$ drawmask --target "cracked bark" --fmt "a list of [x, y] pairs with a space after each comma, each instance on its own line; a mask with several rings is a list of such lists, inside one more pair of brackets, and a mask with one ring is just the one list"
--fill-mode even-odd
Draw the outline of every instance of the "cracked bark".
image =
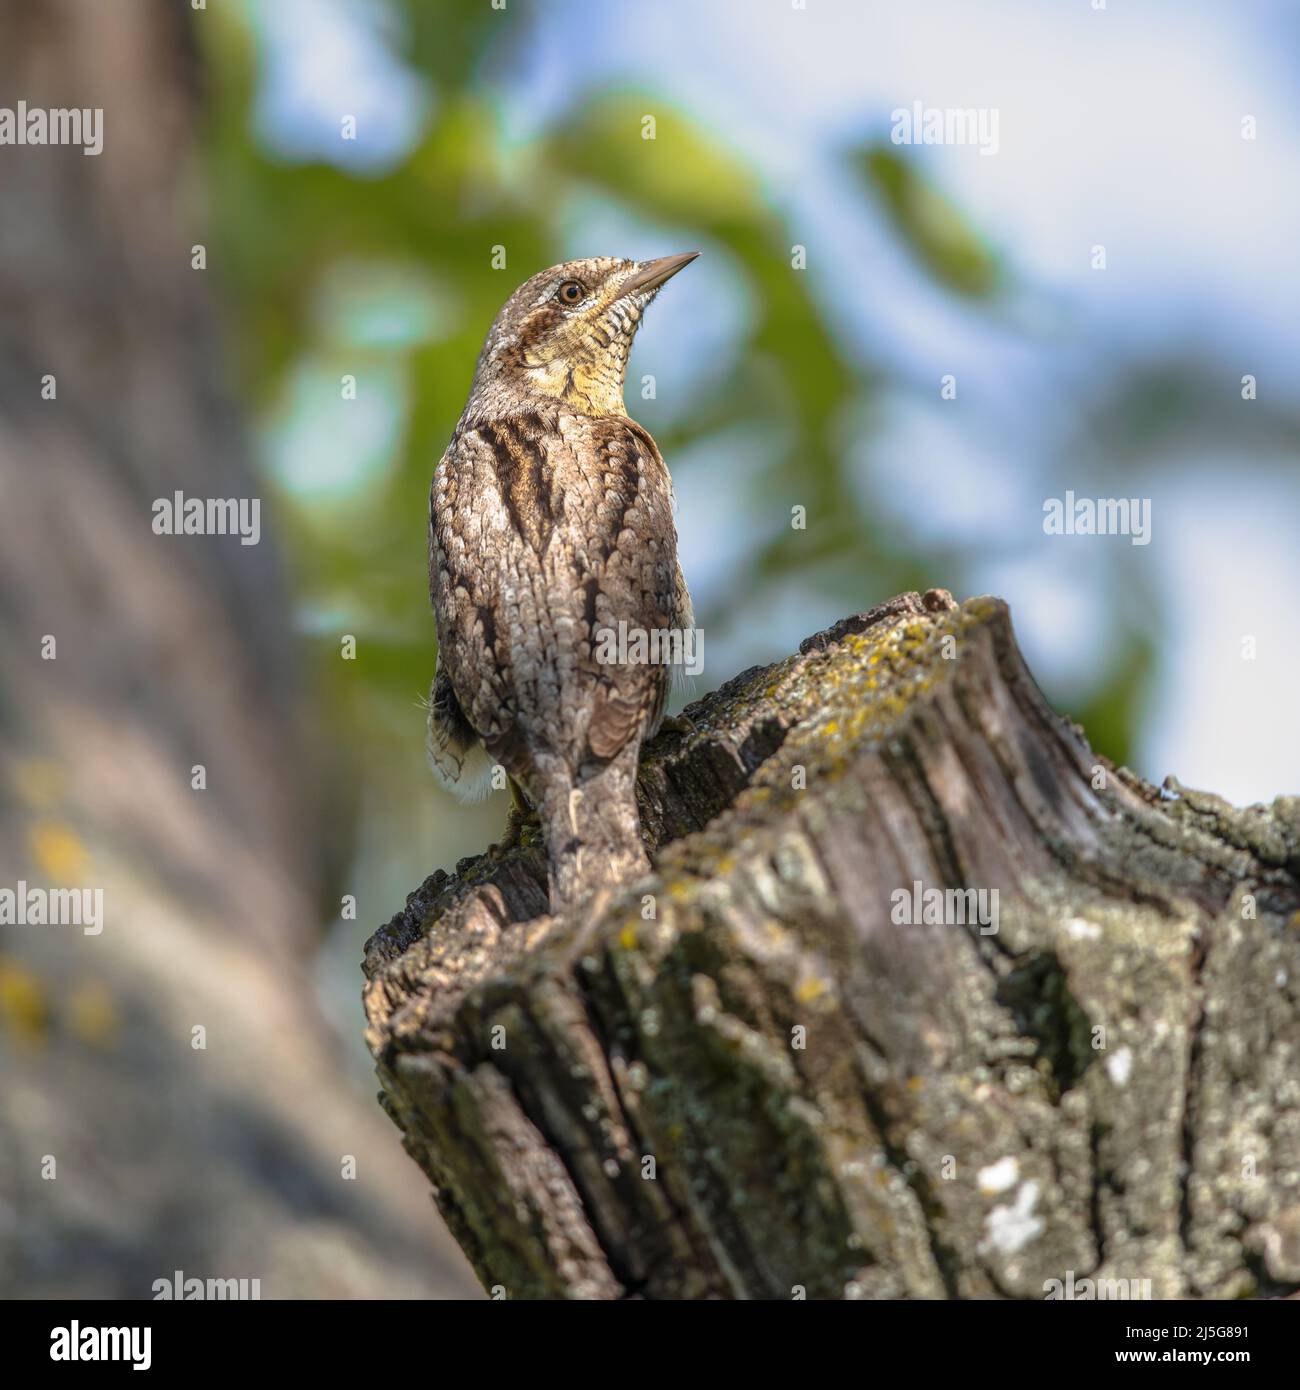
[[[536, 839], [431, 876], [367, 945], [365, 1000], [384, 1103], [486, 1287], [508, 1297], [1043, 1297], [1047, 1280], [1150, 1280], [1152, 1297], [1278, 1296], [1300, 1286], [1300, 799], [1242, 810], [1168, 780], [1160, 790], [1091, 752], [1080, 730], [1050, 710], [1020, 656], [1004, 604], [906, 594], [805, 641], [797, 657], [743, 674], [686, 711], [693, 726], [663, 733], [644, 755], [638, 789], [654, 873], [564, 918], [546, 917], [544, 860]], [[915, 886], [997, 892], [996, 928], [894, 920]]]

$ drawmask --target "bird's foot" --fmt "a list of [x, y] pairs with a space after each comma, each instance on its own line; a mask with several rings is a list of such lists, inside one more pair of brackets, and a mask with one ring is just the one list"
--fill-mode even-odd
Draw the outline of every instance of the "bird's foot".
[[693, 735], [699, 732], [698, 727], [684, 714], [665, 716], [661, 723], [659, 733], [672, 733], [685, 737]]
[[536, 809], [531, 806], [512, 778], [509, 785], [511, 800], [505, 831], [500, 841], [490, 847], [488, 853], [491, 858], [500, 859], [521, 845], [525, 828], [534, 827], [541, 831], [540, 817]]

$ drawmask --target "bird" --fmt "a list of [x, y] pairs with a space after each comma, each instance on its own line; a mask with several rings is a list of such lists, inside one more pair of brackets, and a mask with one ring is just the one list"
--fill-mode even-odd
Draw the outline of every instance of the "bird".
[[678, 559], [672, 482], [656, 441], [626, 411], [623, 394], [629, 355], [646, 310], [665, 284], [700, 254], [691, 252], [642, 261], [601, 256], [563, 262], [530, 277], [511, 295], [492, 323], [477, 362], [467, 402], [432, 478], [429, 505], [429, 584], [437, 637], [436, 669], [428, 703], [427, 756], [440, 781], [467, 801], [482, 797], [504, 774], [519, 807], [537, 812], [545, 840], [550, 911], [561, 914], [591, 894], [640, 877], [651, 867], [641, 837], [635, 785], [640, 749], [661, 727], [670, 686], [669, 643], [649, 648], [655, 660], [627, 660], [628, 647], [610, 643], [611, 633], [687, 633], [695, 628], [691, 601]]

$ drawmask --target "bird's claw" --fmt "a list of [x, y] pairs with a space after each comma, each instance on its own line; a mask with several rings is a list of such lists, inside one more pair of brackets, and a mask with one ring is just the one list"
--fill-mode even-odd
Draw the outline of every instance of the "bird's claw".
[[536, 811], [523, 809], [516, 805], [512, 805], [508, 813], [505, 830], [500, 840], [489, 847], [487, 853], [489, 858], [496, 860], [503, 858], [521, 845], [523, 832], [526, 826], [532, 824], [541, 826]]

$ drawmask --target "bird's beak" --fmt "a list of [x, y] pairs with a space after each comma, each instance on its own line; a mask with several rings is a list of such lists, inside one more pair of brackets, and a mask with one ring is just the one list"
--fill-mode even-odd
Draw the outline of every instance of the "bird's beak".
[[645, 292], [656, 289], [700, 255], [698, 251], [662, 257], [642, 264], [620, 287], [620, 297], [635, 292]]

